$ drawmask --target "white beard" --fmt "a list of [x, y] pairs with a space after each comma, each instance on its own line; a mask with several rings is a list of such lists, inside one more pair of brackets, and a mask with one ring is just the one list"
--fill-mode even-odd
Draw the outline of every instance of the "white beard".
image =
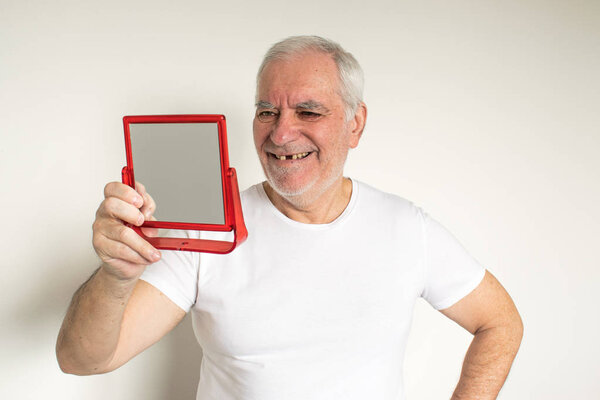
[[268, 182], [271, 188], [281, 197], [298, 208], [305, 208], [312, 204], [328, 190], [343, 176], [343, 170], [347, 156], [341, 163], [333, 168], [329, 176], [323, 182], [318, 182], [320, 177], [318, 176], [312, 181], [306, 184], [301, 187], [292, 189], [278, 184], [283, 180], [286, 173], [289, 172], [289, 168], [280, 168], [269, 166], [269, 169], [263, 167]]

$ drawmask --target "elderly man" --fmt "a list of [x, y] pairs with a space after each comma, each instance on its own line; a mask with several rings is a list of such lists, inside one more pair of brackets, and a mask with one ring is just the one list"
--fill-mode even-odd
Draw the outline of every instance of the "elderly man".
[[343, 168], [349, 149], [358, 146], [368, 113], [362, 99], [362, 72], [355, 58], [335, 43], [318, 37], [292, 37], [272, 46], [258, 71], [254, 141], [267, 181], [247, 189], [241, 196], [249, 236], [247, 242], [228, 255], [158, 251], [122, 223], [140, 224], [152, 215], [154, 205], [147, 194], [116, 182], [108, 184], [94, 224], [94, 247], [104, 263], [75, 294], [58, 338], [57, 353], [61, 368], [67, 373], [92, 374], [114, 370], [167, 334], [191, 309], [196, 335], [204, 352], [197, 399], [403, 399], [402, 362], [414, 304], [419, 296], [473, 334], [454, 399], [495, 399], [519, 348], [523, 326], [513, 301], [495, 278], [470, 257], [449, 233], [414, 204], [343, 176]]

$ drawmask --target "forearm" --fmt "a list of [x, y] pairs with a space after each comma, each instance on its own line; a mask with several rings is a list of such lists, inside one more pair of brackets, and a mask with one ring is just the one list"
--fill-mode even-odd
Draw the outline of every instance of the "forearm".
[[496, 399], [505, 381], [520, 345], [523, 330], [520, 318], [509, 324], [492, 328], [476, 333], [468, 350], [464, 361], [460, 379], [451, 400], [479, 399]]
[[123, 281], [107, 273], [101, 266], [89, 280], [80, 287], [73, 298], [62, 325], [57, 341], [56, 350], [58, 360], [62, 370], [69, 373], [84, 375], [104, 372], [114, 354], [118, 344], [122, 319], [127, 303], [135, 285], [136, 281]]

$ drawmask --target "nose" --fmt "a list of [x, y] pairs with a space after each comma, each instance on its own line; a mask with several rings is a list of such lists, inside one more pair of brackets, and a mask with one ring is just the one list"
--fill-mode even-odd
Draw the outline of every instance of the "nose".
[[295, 113], [292, 112], [282, 111], [279, 116], [276, 123], [273, 126], [270, 134], [270, 138], [273, 143], [278, 146], [282, 146], [288, 143], [294, 141], [298, 137], [299, 133], [299, 128], [295, 117]]

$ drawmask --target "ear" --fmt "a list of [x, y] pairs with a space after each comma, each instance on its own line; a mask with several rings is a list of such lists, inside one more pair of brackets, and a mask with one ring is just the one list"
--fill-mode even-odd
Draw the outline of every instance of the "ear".
[[362, 135], [366, 123], [367, 113], [367, 108], [365, 103], [361, 102], [358, 107], [356, 112], [353, 118], [349, 123], [351, 124], [351, 129], [349, 141], [349, 148], [356, 148]]

